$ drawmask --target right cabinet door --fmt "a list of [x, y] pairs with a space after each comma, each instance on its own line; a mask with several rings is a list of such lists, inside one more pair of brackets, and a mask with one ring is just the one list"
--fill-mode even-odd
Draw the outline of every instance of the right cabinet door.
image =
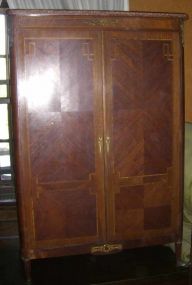
[[181, 63], [180, 58], [181, 50], [178, 34], [169, 32], [125, 32], [106, 32], [104, 36], [106, 101], [105, 119], [106, 165], [107, 212], [108, 236], [109, 241], [122, 240], [127, 240], [128, 247], [174, 241], [179, 239], [181, 228], [181, 218], [182, 150], [181, 134], [182, 130], [182, 88], [180, 78]]

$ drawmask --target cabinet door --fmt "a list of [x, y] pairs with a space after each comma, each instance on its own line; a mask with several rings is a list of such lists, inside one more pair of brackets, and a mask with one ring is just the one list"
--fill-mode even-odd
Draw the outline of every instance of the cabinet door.
[[128, 246], [152, 244], [177, 240], [181, 230], [181, 174], [182, 152], [181, 136], [182, 132], [181, 119], [181, 106], [180, 61], [180, 47], [177, 33], [161, 32], [105, 32], [105, 80], [107, 95], [106, 101], [105, 130], [107, 177], [107, 188], [108, 206], [107, 210], [108, 228], [108, 239], [113, 240], [129, 240]]
[[20, 178], [20, 188], [21, 202], [25, 208], [24, 217], [25, 236], [31, 246], [40, 248], [44, 247], [67, 246], [95, 243], [103, 240], [105, 233], [103, 189], [103, 164], [102, 145], [103, 125], [101, 113], [102, 109], [102, 92], [100, 52], [100, 38], [97, 33], [55, 30], [35, 30], [19, 32], [18, 36], [19, 48], [15, 49], [17, 60], [16, 66], [18, 91], [17, 98], [18, 103], [17, 108], [18, 121], [17, 136], [17, 147], [18, 171]]

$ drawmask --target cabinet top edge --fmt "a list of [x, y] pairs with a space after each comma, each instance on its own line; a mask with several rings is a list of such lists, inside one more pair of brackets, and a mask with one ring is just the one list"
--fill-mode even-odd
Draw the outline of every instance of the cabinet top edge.
[[7, 15], [11, 15], [30, 16], [34, 17], [43, 16], [51, 16], [55, 15], [62, 16], [100, 16], [111, 17], [109, 16], [128, 17], [133, 17], [154, 18], [179, 18], [183, 20], [187, 20], [188, 19], [188, 15], [184, 13], [177, 13], [155, 12], [150, 12], [128, 11], [115, 11], [93, 10], [64, 10], [34, 9], [27, 9], [29, 10], [21, 9], [7, 9], [6, 12]]

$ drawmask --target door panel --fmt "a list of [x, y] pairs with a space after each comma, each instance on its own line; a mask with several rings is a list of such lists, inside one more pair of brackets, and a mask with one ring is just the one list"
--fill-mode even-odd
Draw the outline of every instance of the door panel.
[[[34, 240], [42, 246], [44, 241], [52, 247], [62, 240], [64, 245], [103, 241], [105, 235], [103, 173], [103, 157], [97, 140], [103, 135], [103, 122], [100, 113], [102, 109], [102, 85], [100, 55], [100, 37], [98, 33], [80, 32], [47, 31], [39, 33], [34, 30], [24, 41], [24, 55], [25, 77], [22, 88], [26, 104], [26, 117], [24, 123], [27, 130], [27, 139], [30, 146], [27, 150], [26, 157], [29, 171], [27, 174], [31, 183], [31, 189], [33, 213], [33, 230]], [[18, 99], [23, 103], [23, 95]]]
[[162, 239], [174, 240], [179, 231], [178, 222], [174, 216], [179, 210], [179, 186], [174, 183], [179, 169], [180, 155], [176, 150], [175, 145], [180, 145], [177, 128], [180, 111], [177, 104], [180, 99], [176, 90], [180, 90], [180, 82], [175, 82], [174, 75], [179, 69], [178, 55], [173, 57], [173, 50], [179, 52], [178, 47], [172, 34], [154, 33], [144, 33], [106, 32], [104, 44], [105, 48], [105, 66], [106, 74], [105, 81], [107, 93], [106, 103], [105, 128], [106, 137], [110, 143], [110, 147], [106, 144], [107, 153], [106, 157], [107, 189], [108, 203], [107, 207], [108, 231], [108, 239], [113, 240], [135, 240], [144, 245], [151, 238], [154, 243]]

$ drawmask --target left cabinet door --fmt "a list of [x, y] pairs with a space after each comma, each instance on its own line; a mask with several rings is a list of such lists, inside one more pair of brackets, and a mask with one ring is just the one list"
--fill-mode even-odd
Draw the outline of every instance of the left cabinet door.
[[103, 164], [103, 150], [102, 137], [103, 133], [102, 110], [102, 86], [100, 54], [101, 50], [101, 41], [99, 33], [87, 31], [64, 31], [60, 29], [49, 30], [43, 29], [37, 30], [15, 30], [15, 46], [14, 50], [17, 91], [15, 95], [16, 147], [18, 183], [19, 187], [18, 192], [21, 207], [20, 211], [25, 243], [25, 246], [35, 249], [61, 247], [65, 248], [68, 254], [71, 248], [85, 246], [80, 252], [88, 251], [88, 246], [105, 240]]

